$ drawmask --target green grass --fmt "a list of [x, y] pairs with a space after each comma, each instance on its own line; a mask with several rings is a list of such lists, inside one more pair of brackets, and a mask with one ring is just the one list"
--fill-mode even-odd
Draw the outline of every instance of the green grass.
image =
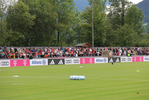
[[[113, 66], [111, 63], [103, 64], [87, 64], [81, 65], [84, 67], [79, 69], [80, 65], [60, 65], [38, 66], [18, 67], [0, 68], [0, 100], [149, 100], [149, 62], [137, 62], [135, 63], [115, 63]], [[70, 75], [83, 75], [87, 78], [84, 80], [69, 80]], [[11, 76], [17, 75], [20, 77], [13, 77]], [[136, 70], [140, 70], [140, 72], [136, 72]], [[139, 94], [136, 93], [139, 92]]]

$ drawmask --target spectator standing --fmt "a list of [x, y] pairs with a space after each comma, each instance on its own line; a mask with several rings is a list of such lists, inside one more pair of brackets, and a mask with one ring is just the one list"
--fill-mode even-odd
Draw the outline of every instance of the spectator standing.
[[119, 48], [119, 56], [121, 56], [122, 52], [121, 48]]
[[52, 48], [49, 48], [50, 53], [52, 53]]
[[0, 49], [0, 58], [3, 58], [3, 51], [1, 46]]

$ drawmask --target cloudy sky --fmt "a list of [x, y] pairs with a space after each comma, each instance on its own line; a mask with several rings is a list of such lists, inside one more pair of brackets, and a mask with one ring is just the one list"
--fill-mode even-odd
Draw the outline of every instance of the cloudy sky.
[[[144, 0], [128, 0], [130, 1], [134, 3], [134, 4], [138, 4], [140, 2]], [[19, 0], [14, 0], [17, 1]]]
[[130, 1], [134, 3], [134, 4], [138, 4], [140, 2], [144, 0], [128, 0]]

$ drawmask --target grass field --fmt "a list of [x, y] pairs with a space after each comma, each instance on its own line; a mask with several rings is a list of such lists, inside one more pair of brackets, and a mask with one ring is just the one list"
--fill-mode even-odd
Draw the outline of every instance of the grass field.
[[[86, 64], [82, 65], [83, 67], [84, 68], [80, 68], [81, 65], [60, 65], [38, 66], [18, 67], [0, 68], [0, 100], [149, 100], [149, 62], [137, 62], [135, 63], [115, 63], [113, 66], [111, 63], [103, 64]], [[84, 80], [69, 80], [70, 75], [83, 75], [87, 78]], [[15, 75], [17, 75], [20, 77], [11, 77]], [[136, 70], [140, 70], [140, 72], [136, 72]]]

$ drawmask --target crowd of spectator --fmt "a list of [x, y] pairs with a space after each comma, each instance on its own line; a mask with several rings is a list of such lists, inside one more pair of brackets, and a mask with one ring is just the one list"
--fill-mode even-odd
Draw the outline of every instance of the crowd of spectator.
[[102, 52], [103, 50], [106, 51], [110, 50], [113, 51], [113, 55], [116, 56], [127, 56], [128, 54], [135, 55], [149, 55], [149, 47], [96, 47], [92, 48], [78, 47], [15, 47], [11, 46], [8, 50], [8, 47], [4, 46], [5, 47], [0, 47], [0, 58], [31, 58], [43, 58], [52, 57], [50, 58], [57, 57], [75, 57], [92, 56], [102, 56]]

